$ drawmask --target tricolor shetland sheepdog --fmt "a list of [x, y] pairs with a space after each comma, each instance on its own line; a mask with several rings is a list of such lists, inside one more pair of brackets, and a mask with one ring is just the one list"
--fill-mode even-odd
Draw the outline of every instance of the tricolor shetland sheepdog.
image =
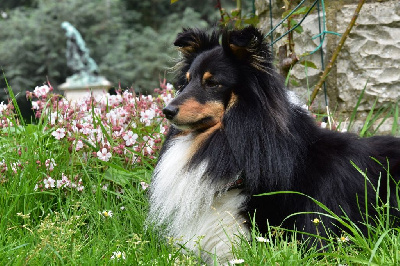
[[[162, 111], [172, 124], [162, 150], [151, 184], [149, 221], [161, 229], [164, 234], [174, 238], [191, 250], [201, 249], [203, 258], [209, 263], [215, 253], [220, 261], [232, 259], [232, 244], [240, 238], [250, 239], [253, 216], [260, 233], [266, 233], [268, 224], [315, 234], [316, 226], [311, 222], [318, 214], [306, 214], [290, 215], [296, 213], [324, 212], [321, 208], [307, 197], [297, 194], [278, 194], [266, 196], [255, 196], [264, 193], [278, 191], [296, 191], [316, 199], [340, 216], [345, 214], [362, 228], [366, 209], [365, 194], [369, 203], [375, 203], [376, 189], [381, 184], [378, 192], [385, 203], [387, 192], [387, 174], [377, 160], [385, 166], [389, 165], [391, 189], [390, 203], [396, 206], [396, 184], [400, 175], [400, 140], [393, 137], [376, 137], [363, 139], [351, 134], [335, 132], [319, 128], [308, 113], [290, 100], [282, 79], [274, 70], [271, 53], [261, 32], [252, 26], [239, 30], [230, 30], [209, 33], [196, 29], [186, 29], [178, 35], [174, 45], [178, 47], [183, 57], [178, 64], [177, 85], [177, 96]], [[325, 227], [333, 233], [340, 235], [342, 229], [335, 221], [323, 216]], [[351, 164], [368, 173], [368, 180]], [[374, 216], [374, 208], [367, 207], [370, 217]], [[394, 216], [400, 214], [393, 209]]]

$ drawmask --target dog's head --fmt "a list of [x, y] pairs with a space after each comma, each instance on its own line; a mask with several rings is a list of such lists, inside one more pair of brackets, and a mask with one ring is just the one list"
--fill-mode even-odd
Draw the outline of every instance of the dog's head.
[[[163, 111], [167, 118], [178, 128], [189, 131], [206, 129], [220, 123], [225, 114], [240, 101], [255, 95], [259, 99], [266, 96], [256, 91], [251, 89], [257, 87], [257, 76], [266, 76], [271, 75], [272, 68], [268, 47], [260, 31], [253, 27], [248, 27], [242, 30], [234, 30], [208, 34], [204, 31], [193, 29], [187, 29], [178, 35], [174, 45], [178, 47], [183, 56], [182, 60], [179, 65], [177, 96]], [[255, 100], [254, 105], [263, 105], [262, 101]]]

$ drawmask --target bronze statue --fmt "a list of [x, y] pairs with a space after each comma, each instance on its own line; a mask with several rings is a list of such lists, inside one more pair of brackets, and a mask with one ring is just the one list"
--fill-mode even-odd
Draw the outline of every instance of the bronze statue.
[[98, 67], [95, 61], [90, 57], [88, 48], [86, 46], [85, 42], [82, 37], [78, 30], [68, 22], [64, 21], [61, 25], [65, 32], [67, 39], [67, 46], [66, 50], [67, 66], [70, 67], [73, 72], [72, 76], [67, 79], [72, 83], [78, 83], [80, 84], [95, 83], [99, 81], [99, 72]]

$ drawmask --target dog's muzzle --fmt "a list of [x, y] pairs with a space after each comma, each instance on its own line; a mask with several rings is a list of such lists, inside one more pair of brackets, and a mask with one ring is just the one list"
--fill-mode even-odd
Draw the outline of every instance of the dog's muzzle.
[[173, 120], [173, 119], [177, 114], [179, 111], [179, 107], [172, 105], [167, 105], [162, 111], [168, 120]]

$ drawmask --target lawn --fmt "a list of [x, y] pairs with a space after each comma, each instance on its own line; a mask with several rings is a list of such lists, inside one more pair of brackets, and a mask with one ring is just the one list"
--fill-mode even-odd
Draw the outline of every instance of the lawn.
[[[163, 81], [152, 96], [137, 95], [131, 91], [121, 91], [114, 95], [106, 95], [70, 102], [53, 93], [50, 85], [39, 86], [26, 95], [31, 99], [36, 116], [35, 123], [26, 123], [19, 115], [19, 109], [12, 106], [15, 99], [11, 94], [12, 101], [0, 105], [0, 265], [106, 265], [110, 264], [143, 265], [202, 265], [197, 254], [185, 254], [181, 252], [184, 247], [174, 245], [174, 240], [156, 233], [145, 221], [148, 207], [147, 196], [148, 186], [161, 144], [168, 129], [166, 120], [162, 117], [161, 108], [173, 98], [172, 86]], [[330, 237], [324, 240], [324, 249], [309, 246], [297, 240], [295, 234], [289, 235], [281, 228], [271, 228], [268, 235], [258, 235], [256, 228], [252, 231], [254, 241], [237, 243], [233, 247], [236, 259], [230, 264], [255, 265], [364, 265], [398, 265], [400, 261], [400, 238], [398, 228], [391, 228], [386, 214], [389, 207], [376, 201], [380, 217], [367, 217], [378, 221], [377, 226], [369, 226], [369, 236], [359, 235], [356, 225], [344, 217], [338, 217], [326, 210], [329, 215], [341, 221], [353, 233]], [[323, 230], [324, 215], [316, 213], [313, 222], [319, 230]]]

